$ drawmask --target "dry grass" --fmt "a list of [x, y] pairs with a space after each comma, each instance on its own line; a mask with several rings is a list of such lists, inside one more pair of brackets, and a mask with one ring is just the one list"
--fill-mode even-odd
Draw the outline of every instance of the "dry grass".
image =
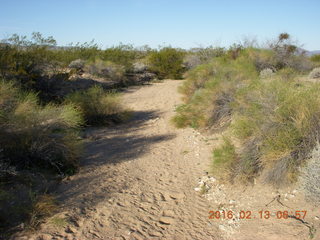
[[180, 90], [184, 95], [185, 103], [177, 108], [177, 113], [173, 120], [177, 127], [186, 127], [218, 129], [226, 128], [233, 138], [241, 144], [234, 150], [236, 157], [231, 153], [232, 142], [228, 142], [214, 150], [214, 166], [218, 168], [218, 173], [225, 172], [232, 179], [251, 181], [262, 174], [264, 181], [275, 185], [296, 181], [299, 173], [298, 169], [303, 163], [319, 139], [320, 129], [320, 99], [319, 94], [320, 84], [299, 81], [300, 73], [291, 68], [284, 68], [267, 78], [259, 76], [260, 66], [267, 67], [266, 63], [261, 65], [262, 59], [272, 64], [272, 52], [250, 49], [240, 51], [234, 60], [230, 60], [226, 56], [214, 59], [211, 63], [200, 65], [190, 70], [186, 75], [187, 79]]
[[29, 215], [28, 227], [32, 230], [36, 229], [42, 222], [44, 219], [52, 215], [57, 209], [57, 205], [53, 196], [47, 194], [43, 194], [45, 195], [38, 196], [33, 199], [33, 203]]
[[60, 173], [73, 171], [77, 165], [77, 159], [79, 155], [80, 142], [77, 135], [78, 129], [82, 123], [82, 119], [80, 113], [71, 105], [56, 106], [51, 104], [44, 106], [39, 105], [37, 96], [35, 94], [22, 92], [11, 83], [0, 81], [0, 104], [1, 108], [0, 115], [0, 141], [3, 151], [4, 158], [10, 160], [10, 164], [20, 168], [39, 167], [50, 168]]
[[119, 94], [107, 92], [97, 85], [85, 91], [77, 92], [70, 95], [66, 98], [66, 103], [70, 103], [75, 105], [77, 109], [82, 112], [87, 124], [92, 125], [108, 125], [114, 123], [120, 123], [127, 120], [130, 116], [130, 112], [122, 106], [121, 100]]

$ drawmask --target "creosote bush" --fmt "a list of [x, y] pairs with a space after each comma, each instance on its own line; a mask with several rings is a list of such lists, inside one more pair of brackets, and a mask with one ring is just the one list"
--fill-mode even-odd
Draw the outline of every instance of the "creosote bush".
[[310, 59], [311, 61], [319, 65], [320, 61], [320, 54], [316, 54], [310, 57]]
[[115, 93], [107, 92], [99, 86], [95, 86], [85, 91], [76, 92], [67, 96], [65, 103], [72, 104], [82, 113], [87, 124], [92, 125], [101, 125], [106, 124], [119, 123], [124, 121], [130, 116], [129, 111], [124, 108], [120, 101], [119, 95]]
[[183, 61], [185, 53], [181, 50], [176, 49], [171, 47], [165, 47], [157, 51], [152, 51], [148, 56], [148, 61], [150, 65], [150, 69], [158, 75], [159, 79], [169, 78], [176, 79], [181, 79], [184, 70], [183, 65]]

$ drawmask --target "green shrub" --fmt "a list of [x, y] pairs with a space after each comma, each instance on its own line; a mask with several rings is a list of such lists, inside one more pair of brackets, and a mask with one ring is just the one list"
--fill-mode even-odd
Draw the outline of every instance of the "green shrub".
[[154, 51], [149, 54], [148, 59], [150, 65], [153, 72], [157, 73], [159, 79], [169, 78], [176, 79], [180, 79], [182, 78], [182, 74], [184, 70], [183, 65], [183, 61], [185, 53], [183, 51], [170, 47], [166, 47], [164, 48], [163, 48], [158, 51]]
[[50, 47], [54, 47], [56, 45], [56, 41], [51, 37], [45, 38], [39, 33], [33, 33], [31, 38], [29, 41], [26, 36], [20, 36], [15, 34], [3, 41], [3, 42], [0, 46], [0, 72], [2, 77], [19, 80], [23, 85], [23, 87], [30, 89], [32, 88], [36, 80], [44, 73], [54, 72], [59, 65], [60, 64], [55, 61], [53, 52], [49, 50]]
[[310, 59], [311, 61], [316, 63], [320, 63], [320, 54], [317, 54], [310, 57]]
[[[319, 139], [320, 131], [320, 98], [318, 93], [320, 88], [319, 83], [301, 82], [298, 77], [301, 71], [291, 68], [283, 68], [268, 78], [262, 78], [258, 75], [256, 58], [262, 51], [251, 49], [243, 49], [233, 61], [225, 56], [215, 59], [210, 63], [197, 66], [186, 73], [187, 79], [179, 90], [184, 96], [185, 103], [177, 108], [177, 113], [173, 120], [177, 127], [184, 127], [189, 126], [217, 130], [226, 129], [231, 135], [235, 139], [239, 142], [237, 150], [237, 159], [230, 165], [223, 165], [221, 172], [226, 170], [224, 166], [228, 166], [229, 175], [234, 179], [247, 180], [251, 181], [262, 174], [264, 181], [275, 184], [290, 182], [296, 180], [299, 172], [298, 170]], [[225, 162], [229, 155], [232, 143], [227, 141], [223, 147], [215, 152], [214, 162], [218, 169], [220, 162]]]
[[78, 129], [82, 123], [82, 119], [80, 113], [71, 105], [58, 106], [50, 104], [43, 107], [39, 105], [37, 96], [33, 93], [22, 92], [11, 83], [0, 81], [0, 141], [5, 158], [9, 160], [11, 164], [21, 168], [35, 167], [50, 168], [60, 173], [74, 171], [77, 165], [80, 143], [77, 135]]
[[119, 95], [115, 93], [106, 92], [99, 86], [95, 86], [85, 91], [76, 92], [69, 95], [66, 99], [66, 103], [71, 103], [75, 105], [77, 109], [81, 111], [85, 119], [87, 124], [94, 125], [101, 125], [106, 124], [117, 123], [125, 121], [129, 115], [129, 111], [125, 110], [120, 101]]
[[184, 96], [185, 106], [177, 109], [176, 119], [185, 120], [184, 124], [180, 123], [180, 126], [207, 127], [227, 125], [229, 123], [233, 105], [233, 97], [236, 92], [237, 86], [240, 82], [252, 78], [257, 78], [258, 74], [250, 59], [249, 59], [244, 55], [235, 60], [231, 60], [225, 57], [216, 58], [210, 63], [198, 66], [186, 73], [186, 80], [179, 90]]
[[148, 53], [143, 54], [143, 52], [136, 49], [131, 45], [127, 45], [121, 44], [120, 45], [112, 47], [109, 48], [103, 51], [102, 56], [101, 55], [102, 60], [112, 62], [118, 65], [122, 66], [128, 71], [132, 70], [133, 64], [137, 58], [138, 60]]
[[237, 153], [236, 155], [235, 147], [232, 143], [230, 139], [229, 139], [225, 137], [223, 139], [223, 143], [219, 147], [214, 149], [213, 152], [213, 163], [211, 168], [211, 172], [216, 175], [225, 179], [226, 180], [230, 180], [231, 175], [230, 177], [232, 167], [233, 167], [236, 162], [237, 158]]

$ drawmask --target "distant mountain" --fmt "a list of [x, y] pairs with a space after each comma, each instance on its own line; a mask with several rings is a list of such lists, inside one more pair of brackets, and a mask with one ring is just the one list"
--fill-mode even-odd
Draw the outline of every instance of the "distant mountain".
[[320, 54], [320, 50], [315, 50], [313, 51], [306, 51], [307, 56], [312, 56], [313, 55]]

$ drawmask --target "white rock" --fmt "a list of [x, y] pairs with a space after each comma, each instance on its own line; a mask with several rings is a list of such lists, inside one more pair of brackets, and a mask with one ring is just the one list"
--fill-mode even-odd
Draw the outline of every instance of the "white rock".
[[219, 225], [219, 229], [222, 231], [226, 231], [226, 227], [223, 225]]
[[212, 182], [215, 182], [217, 180], [213, 177], [211, 177], [208, 179]]

